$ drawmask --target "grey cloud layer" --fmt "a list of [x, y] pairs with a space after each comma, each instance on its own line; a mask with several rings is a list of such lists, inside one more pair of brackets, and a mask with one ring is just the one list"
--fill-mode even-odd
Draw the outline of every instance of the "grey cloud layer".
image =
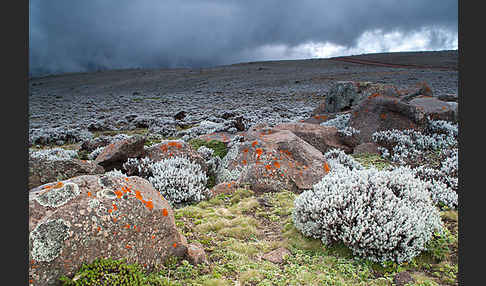
[[[457, 33], [457, 0], [410, 0], [406, 1], [388, 0], [369, 0], [330, 1], [306, 0], [293, 1], [277, 0], [139, 0], [104, 0], [100, 1], [30, 0], [29, 65], [31, 74], [95, 70], [101, 68], [203, 66], [223, 64], [245, 59], [242, 55], [264, 45], [284, 45], [292, 47], [308, 41], [333, 43], [346, 46], [354, 46], [356, 40], [364, 31], [378, 28], [384, 31], [400, 30], [405, 33], [427, 26], [441, 27]], [[434, 41], [440, 41], [441, 37], [436, 37]]]

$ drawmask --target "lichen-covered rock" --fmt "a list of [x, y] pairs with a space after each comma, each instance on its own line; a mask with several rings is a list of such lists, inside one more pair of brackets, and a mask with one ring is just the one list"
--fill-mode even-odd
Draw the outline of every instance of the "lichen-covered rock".
[[166, 140], [154, 145], [150, 147], [145, 149], [144, 157], [148, 158], [155, 162], [170, 158], [179, 157], [186, 157], [191, 161], [200, 165], [203, 172], [208, 172], [208, 167], [205, 160], [202, 155], [192, 148], [191, 145], [184, 141], [180, 140]]
[[448, 102], [440, 100], [435, 97], [429, 97], [421, 96], [423, 97], [418, 97], [411, 100], [409, 104], [419, 109], [425, 113], [425, 115], [434, 120], [443, 120], [457, 122], [458, 118], [457, 107], [457, 103], [453, 102]]
[[343, 144], [338, 133], [338, 129], [336, 127], [328, 126], [324, 126], [308, 123], [284, 123], [278, 125], [274, 127], [275, 129], [286, 130], [290, 131], [323, 153], [327, 152], [328, 150], [337, 148], [343, 150], [348, 153], [350, 153], [352, 149], [349, 147]]
[[144, 148], [145, 138], [139, 135], [135, 135], [127, 139], [122, 140], [111, 143], [103, 149], [103, 150], [97, 157], [94, 162], [104, 167], [105, 170], [121, 169], [124, 162], [129, 158], [138, 158], [144, 156]]
[[366, 98], [358, 105], [354, 107], [351, 113], [351, 117], [348, 123], [348, 126], [360, 131], [357, 135], [359, 139], [359, 143], [364, 143], [373, 142], [372, 138], [372, 134], [378, 131], [389, 130], [395, 129], [400, 130], [410, 129], [419, 131], [423, 130], [426, 125], [427, 120], [424, 112], [407, 103], [402, 101], [398, 97], [375, 94]]
[[220, 194], [233, 194], [238, 188], [239, 187], [236, 181], [230, 181], [228, 182], [223, 182], [216, 185], [210, 190], [211, 196], [216, 196]]
[[177, 231], [172, 210], [169, 204], [153, 187], [148, 181], [138, 177], [127, 177], [113, 172], [102, 175], [88, 175], [75, 177], [70, 179], [40, 186], [29, 191], [29, 278], [34, 285], [58, 285], [58, 279], [62, 274], [71, 277], [85, 263], [91, 263], [95, 258], [106, 257], [117, 259], [126, 258], [128, 263], [137, 263], [145, 267], [150, 267], [162, 263], [169, 256], [184, 257], [187, 253], [187, 240]]
[[54, 182], [58, 180], [66, 179], [77, 176], [86, 175], [102, 174], [104, 171], [103, 167], [91, 161], [89, 161], [74, 159], [50, 160], [45, 158], [35, 158], [29, 157], [29, 166], [28, 189], [33, 188], [50, 182]]
[[311, 145], [290, 131], [266, 127], [262, 124], [249, 129], [244, 141], [234, 143], [222, 161], [217, 172], [216, 183], [235, 181], [241, 186], [249, 185], [251, 189], [257, 192], [278, 192], [285, 189], [291, 191], [298, 192], [310, 188], [322, 178], [326, 173], [324, 166], [325, 160], [322, 153]]
[[356, 105], [369, 96], [376, 94], [391, 96], [398, 96], [399, 92], [397, 88], [391, 85], [387, 85], [378, 83], [365, 82], [343, 81], [339, 81], [333, 85], [319, 106], [313, 111], [312, 115], [327, 113], [331, 113], [349, 110]]

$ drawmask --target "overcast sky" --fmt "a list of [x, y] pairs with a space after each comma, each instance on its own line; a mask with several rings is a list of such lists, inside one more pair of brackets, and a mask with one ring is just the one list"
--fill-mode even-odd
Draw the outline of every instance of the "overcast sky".
[[458, 0], [452, 0], [287, 0], [90, 0], [69, 1], [64, 0], [29, 0], [29, 68], [32, 75], [51, 73], [90, 71], [100, 69], [176, 67], [201, 67], [252, 61], [265, 60], [319, 58], [366, 53], [400, 51], [447, 50], [458, 48]]

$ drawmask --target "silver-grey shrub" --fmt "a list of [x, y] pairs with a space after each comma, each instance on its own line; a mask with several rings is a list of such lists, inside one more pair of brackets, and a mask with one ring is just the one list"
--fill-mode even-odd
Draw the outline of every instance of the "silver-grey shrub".
[[337, 128], [339, 131], [339, 129], [343, 129], [347, 127], [350, 119], [351, 118], [351, 114], [350, 113], [346, 113], [342, 114], [338, 114], [335, 118], [327, 120], [319, 124], [322, 126], [333, 126]]
[[455, 179], [450, 177], [441, 170], [434, 169], [422, 166], [421, 166], [411, 170], [416, 178], [426, 182], [426, 187], [429, 193], [434, 204], [439, 205], [441, 204], [450, 207], [448, 208], [456, 209], [458, 205], [457, 182], [457, 176]]
[[427, 151], [431, 151], [445, 149], [452, 149], [457, 148], [458, 125], [456, 124], [440, 120], [431, 120], [427, 118], [427, 125], [424, 133], [410, 129], [406, 130], [389, 130], [379, 131], [372, 134], [372, 140], [380, 146], [380, 150], [383, 157], [389, 159], [394, 162], [404, 165], [418, 159]]
[[94, 136], [92, 133], [86, 130], [78, 128], [67, 128], [58, 127], [54, 128], [29, 129], [29, 145], [59, 145], [70, 144], [85, 141], [90, 139]]
[[336, 171], [334, 170], [342, 168], [344, 167], [350, 170], [360, 170], [365, 168], [357, 161], [351, 156], [347, 155], [343, 150], [337, 149], [331, 149], [324, 153], [324, 157], [330, 166], [331, 170]]
[[347, 168], [341, 168], [337, 171], [332, 171], [310, 190], [304, 192], [295, 199], [292, 218], [296, 228], [306, 236], [321, 239], [325, 245], [340, 240], [356, 254], [376, 262], [393, 261], [400, 263], [404, 261], [409, 261], [423, 250], [435, 231], [442, 231], [442, 224], [438, 210], [434, 205], [426, 188], [427, 184], [416, 178], [408, 168], [399, 167], [391, 171], [379, 171], [375, 169], [351, 170]]
[[48, 149], [35, 151], [33, 150], [29, 150], [29, 157], [33, 159], [43, 159], [51, 161], [68, 160], [77, 158], [78, 154], [77, 150], [68, 150], [61, 148], [51, 148], [53, 149]]
[[154, 162], [147, 158], [140, 159], [130, 158], [122, 167], [130, 174], [137, 174], [151, 182], [155, 189], [159, 191], [172, 205], [186, 203], [193, 203], [198, 202], [209, 197], [210, 193], [206, 187], [207, 177], [199, 164], [192, 162], [187, 158], [183, 157], [173, 157]]

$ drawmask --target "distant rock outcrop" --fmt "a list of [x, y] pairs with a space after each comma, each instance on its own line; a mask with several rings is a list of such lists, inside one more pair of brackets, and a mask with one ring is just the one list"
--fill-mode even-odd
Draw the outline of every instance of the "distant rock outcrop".
[[378, 94], [390, 96], [396, 96], [400, 94], [397, 88], [392, 85], [386, 85], [377, 83], [365, 82], [343, 81], [337, 81], [331, 88], [319, 106], [313, 111], [312, 115], [314, 115], [339, 112], [349, 110], [366, 98], [374, 94]]

